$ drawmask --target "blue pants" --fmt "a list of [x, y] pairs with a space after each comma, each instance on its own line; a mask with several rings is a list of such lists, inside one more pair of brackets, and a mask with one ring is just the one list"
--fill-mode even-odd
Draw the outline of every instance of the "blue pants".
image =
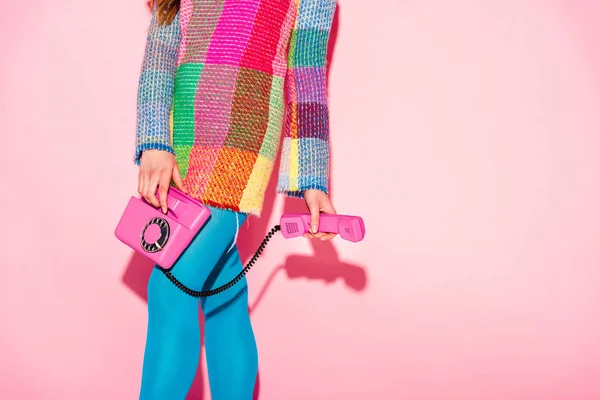
[[[148, 286], [148, 326], [140, 395], [140, 400], [184, 400], [193, 382], [199, 360], [200, 348], [199, 303], [205, 317], [204, 329], [208, 371], [211, 393], [213, 400], [252, 400], [258, 366], [258, 358], [256, 344], [248, 312], [247, 283], [245, 278], [226, 291], [211, 297], [196, 299], [182, 292], [167, 279], [162, 272], [155, 268], [151, 275]], [[173, 267], [171, 272], [181, 283], [194, 290], [208, 290], [218, 287], [234, 278], [243, 269], [235, 241], [236, 232], [246, 219], [245, 214], [211, 208], [211, 216], [198, 235]]]

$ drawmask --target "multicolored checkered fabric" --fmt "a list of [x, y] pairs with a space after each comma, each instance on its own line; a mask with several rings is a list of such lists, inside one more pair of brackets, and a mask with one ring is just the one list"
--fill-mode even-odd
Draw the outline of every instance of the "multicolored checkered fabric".
[[268, 182], [272, 173], [283, 131], [283, 141], [277, 191], [297, 198], [309, 189], [328, 191], [329, 169], [329, 115], [326, 92], [326, 60], [327, 46], [336, 0], [214, 0], [210, 1], [182, 0], [178, 15], [172, 24], [157, 26], [155, 14], [152, 18], [139, 85], [136, 164], [143, 150], [160, 149], [174, 153], [186, 186], [192, 196], [209, 205], [260, 216]]

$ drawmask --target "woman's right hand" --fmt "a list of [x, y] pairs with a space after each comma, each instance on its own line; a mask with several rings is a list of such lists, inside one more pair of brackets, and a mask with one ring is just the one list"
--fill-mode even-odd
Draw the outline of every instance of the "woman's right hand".
[[[187, 194], [189, 192], [184, 187], [183, 182], [176, 161], [175, 157], [172, 153], [161, 150], [146, 150], [141, 154], [138, 182], [138, 191], [140, 195], [156, 208], [160, 207], [165, 215], [168, 211], [167, 200], [167, 195], [171, 179], [172, 179], [178, 189]], [[157, 188], [158, 188], [160, 201], [156, 196]]]

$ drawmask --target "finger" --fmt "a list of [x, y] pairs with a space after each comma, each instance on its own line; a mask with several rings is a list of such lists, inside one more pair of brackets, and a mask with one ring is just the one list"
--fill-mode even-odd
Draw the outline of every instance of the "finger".
[[145, 174], [143, 173], [141, 168], [140, 167], [138, 174], [138, 187], [137, 189], [139, 194], [142, 195], [143, 195], [144, 183]]
[[145, 195], [145, 189], [148, 183], [147, 175], [145, 171], [140, 171], [138, 178], [138, 192], [140, 196], [144, 197]]
[[321, 240], [324, 241], [332, 240], [336, 235], [335, 233], [327, 233], [321, 237]]
[[142, 182], [142, 190], [140, 194], [148, 203], [149, 201], [147, 197], [146, 194], [148, 190], [148, 187], [150, 183], [150, 180], [148, 172], [144, 172], [143, 175]]
[[145, 197], [150, 204], [157, 208], [160, 207], [160, 203], [156, 197], [156, 193], [159, 181], [159, 173], [155, 172], [150, 176], [148, 184], [145, 190]]
[[310, 233], [307, 233], [303, 234], [303, 237], [309, 239], [321, 239], [324, 235], [328, 235], [326, 233], [318, 232], [315, 234], [313, 234], [309, 232]]
[[164, 214], [167, 214], [168, 211], [167, 200], [170, 178], [168, 173], [163, 173], [159, 181], [159, 198], [160, 206]]
[[183, 192], [187, 194], [188, 192], [184, 185], [179, 169], [177, 165], [175, 165], [173, 169], [173, 174], [172, 178], [177, 188]]
[[315, 235], [318, 231], [319, 223], [319, 218], [320, 208], [318, 204], [312, 203], [308, 205], [309, 211], [311, 215], [310, 222], [310, 232]]

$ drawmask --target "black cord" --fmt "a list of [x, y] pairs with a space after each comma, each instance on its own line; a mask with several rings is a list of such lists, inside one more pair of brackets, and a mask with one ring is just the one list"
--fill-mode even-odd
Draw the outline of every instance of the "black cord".
[[204, 291], [196, 291], [187, 287], [172, 275], [171, 271], [160, 268], [168, 279], [177, 287], [185, 293], [196, 298], [213, 296], [222, 292], [232, 287], [240, 281], [243, 276], [247, 274], [259, 257], [268, 242], [277, 231], [281, 230], [281, 225], [276, 225], [271, 229], [262, 242], [254, 255], [241, 272], [233, 279], [229, 282], [215, 289]]

